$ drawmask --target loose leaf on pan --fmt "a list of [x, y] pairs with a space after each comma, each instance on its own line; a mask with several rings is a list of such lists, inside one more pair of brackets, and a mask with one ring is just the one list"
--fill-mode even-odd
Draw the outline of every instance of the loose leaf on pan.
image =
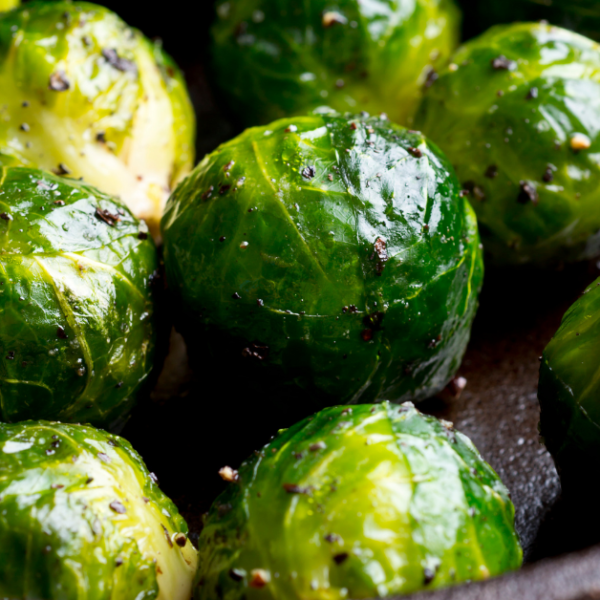
[[595, 280], [584, 293], [567, 311], [558, 330], [544, 351], [541, 364], [538, 394], [541, 409], [540, 430], [546, 445], [556, 461], [565, 491], [569, 493], [576, 491], [582, 502], [592, 497], [593, 478], [588, 477], [590, 466], [600, 459], [600, 361], [600, 280]]

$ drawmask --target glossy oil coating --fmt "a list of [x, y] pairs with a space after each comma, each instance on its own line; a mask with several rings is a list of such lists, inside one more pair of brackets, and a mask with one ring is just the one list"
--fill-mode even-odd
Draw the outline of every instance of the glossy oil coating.
[[235, 379], [266, 394], [270, 387], [280, 390], [272, 394], [278, 404], [291, 403], [288, 390], [295, 386], [305, 390], [299, 401], [307, 406], [302, 417], [322, 406], [379, 399], [402, 400], [426, 398], [443, 388], [456, 371], [466, 346], [482, 280], [483, 267], [475, 218], [445, 157], [419, 133], [408, 131], [384, 119], [331, 113], [277, 121], [266, 127], [250, 129], [206, 157], [170, 198], [162, 224], [168, 284], [175, 302], [177, 325], [208, 375], [221, 369], [238, 374]]
[[597, 255], [600, 251], [598, 198], [600, 188], [600, 46], [588, 39], [563, 29], [540, 24], [516, 24], [496, 27], [461, 48], [427, 93], [416, 119], [417, 125], [444, 150], [455, 167], [462, 184], [471, 191], [470, 199], [479, 219], [480, 233], [487, 250], [499, 263], [554, 263], [565, 260], [576, 260]]
[[14, 422], [30, 418], [56, 419], [69, 422], [88, 422], [114, 428], [124, 421], [136, 400], [136, 394], [152, 369], [156, 332], [153, 313], [153, 282], [158, 266], [155, 247], [144, 223], [138, 222], [120, 202], [86, 185], [39, 171], [18, 167], [0, 167], [0, 420]]
[[558, 466], [564, 486], [570, 488], [595, 484], [589, 481], [590, 466], [600, 461], [600, 279], [592, 283], [564, 315], [560, 328], [544, 351], [541, 366], [538, 393], [541, 409], [540, 431]]
[[152, 43], [106, 8], [86, 2], [41, 2], [29, 3], [0, 17], [0, 165], [20, 164], [84, 178], [86, 182], [123, 199], [138, 218], [146, 219], [152, 231], [156, 229], [171, 187], [192, 168], [194, 157], [194, 116], [181, 73], [158, 44]]
[[238, 477], [213, 504], [199, 541], [200, 567], [194, 585], [195, 600], [220, 598], [334, 600], [341, 598], [373, 598], [447, 586], [456, 583], [483, 579], [520, 567], [522, 554], [514, 527], [514, 509], [507, 491], [491, 467], [485, 463], [469, 439], [453, 429], [452, 424], [422, 415], [409, 403], [398, 407], [386, 402], [379, 405], [359, 405], [351, 408], [337, 407], [326, 409], [282, 432], [240, 467]]
[[287, 0], [221, 0], [216, 4], [217, 20], [212, 30], [213, 40], [212, 54], [216, 79], [238, 117], [247, 125], [253, 125], [296, 114], [301, 114], [325, 104], [341, 111], [386, 112], [393, 121], [404, 125], [414, 112], [421, 94], [421, 88], [433, 64], [443, 64], [458, 44], [460, 17], [453, 0], [342, 0], [332, 4], [324, 0], [291, 3]]
[[126, 440], [86, 426], [70, 425], [40, 421], [27, 421], [16, 425], [0, 424], [0, 597], [27, 600], [189, 600], [198, 554], [187, 537], [187, 525], [175, 506], [161, 491], [139, 456]]

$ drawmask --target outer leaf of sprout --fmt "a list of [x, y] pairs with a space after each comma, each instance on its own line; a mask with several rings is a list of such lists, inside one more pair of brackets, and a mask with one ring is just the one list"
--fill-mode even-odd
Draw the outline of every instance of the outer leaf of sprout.
[[[547, 446], [556, 461], [565, 490], [569, 493], [594, 486], [589, 476], [589, 468], [600, 456], [600, 420], [599, 383], [600, 365], [598, 359], [600, 327], [600, 280], [596, 280], [567, 311], [557, 332], [543, 352], [538, 393], [541, 409], [540, 431]], [[581, 494], [581, 502], [587, 502], [586, 494]]]

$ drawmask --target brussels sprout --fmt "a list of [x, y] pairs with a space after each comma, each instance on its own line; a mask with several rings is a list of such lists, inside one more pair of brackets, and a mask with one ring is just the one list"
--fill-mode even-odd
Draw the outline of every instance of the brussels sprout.
[[411, 117], [418, 104], [422, 87], [433, 65], [444, 63], [459, 41], [460, 16], [453, 0], [377, 0], [367, 3], [356, 0], [343, 0], [333, 4], [324, 0], [291, 3], [287, 0], [221, 0], [217, 5], [217, 20], [213, 28], [213, 59], [216, 79], [237, 115], [247, 124], [252, 125], [295, 114], [303, 114], [322, 105], [328, 105], [340, 111], [356, 111], [386, 112], [392, 120], [403, 123]]
[[0, 12], [9, 10], [19, 5], [19, 0], [0, 0]]
[[443, 388], [459, 366], [469, 335], [482, 280], [483, 266], [474, 214], [459, 193], [458, 181], [443, 155], [418, 132], [410, 132], [381, 118], [343, 116], [333, 112], [277, 121], [268, 126], [250, 129], [207, 156], [171, 197], [162, 221], [167, 279], [177, 305], [178, 327], [209, 373], [223, 367], [240, 374], [237, 379], [265, 394], [270, 386], [300, 386], [309, 411], [328, 405], [385, 398], [399, 401], [428, 397]]
[[517, 24], [496, 27], [461, 48], [427, 93], [416, 120], [419, 127], [445, 151], [455, 167], [464, 187], [470, 190], [470, 198], [479, 220], [481, 237], [486, 248], [498, 263], [550, 263], [565, 260], [576, 260], [597, 255], [600, 250], [600, 212], [597, 208], [600, 172], [598, 153], [600, 146], [600, 49], [593, 41], [562, 29], [541, 24]]
[[107, 9], [89, 2], [31, 2], [0, 17], [0, 164], [30, 166], [82, 178], [107, 193], [120, 196], [138, 218], [146, 219], [153, 231], [157, 227], [170, 187], [189, 171], [193, 162], [194, 117], [182, 76], [175, 65], [158, 44], [153, 44]]
[[522, 553], [514, 526], [514, 509], [507, 490], [467, 437], [455, 431], [450, 423], [420, 414], [410, 402], [398, 407], [387, 403], [328, 408], [284, 431], [236, 471], [228, 470], [230, 486], [213, 504], [200, 537], [199, 548], [200, 567], [194, 583], [194, 599], [311, 599], [372, 598], [442, 587], [461, 582], [484, 579], [521, 566]]
[[40, 171], [19, 167], [1, 167], [0, 176], [0, 420], [11, 422], [32, 418], [43, 418], [86, 422], [114, 427], [123, 422], [135, 401], [136, 393], [151, 371], [156, 336], [151, 287], [158, 265], [154, 244], [144, 224], [137, 221], [121, 203], [88, 186]]
[[565, 487], [579, 486], [589, 480], [589, 467], [600, 460], [600, 278], [587, 288], [583, 295], [567, 311], [557, 332], [544, 351], [542, 358], [538, 393], [541, 409], [540, 431], [559, 468]]
[[126, 440], [89, 427], [39, 421], [29, 421], [14, 425], [0, 424], [0, 590], [0, 597], [24, 600], [128, 600], [132, 599], [189, 600], [198, 554], [187, 537], [188, 528], [175, 506], [161, 491], [140, 457]]

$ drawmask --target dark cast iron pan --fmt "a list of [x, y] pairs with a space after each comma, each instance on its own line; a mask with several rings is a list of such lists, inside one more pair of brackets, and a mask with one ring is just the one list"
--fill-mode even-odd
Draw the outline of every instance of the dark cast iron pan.
[[[459, 374], [467, 379], [467, 386], [459, 398], [434, 398], [419, 405], [420, 410], [454, 422], [455, 427], [470, 437], [487, 461], [494, 467], [510, 490], [516, 509], [516, 525], [524, 548], [525, 565], [521, 571], [481, 583], [463, 585], [436, 592], [419, 594], [411, 597], [435, 600], [583, 600], [600, 599], [600, 544], [600, 517], [580, 509], [576, 499], [564, 500], [553, 461], [539, 440], [537, 427], [539, 410], [536, 396], [539, 356], [557, 328], [566, 309], [600, 273], [596, 264], [579, 264], [558, 271], [506, 270], [488, 269], [472, 339]], [[216, 471], [227, 464], [235, 467], [255, 449], [262, 447], [279, 428], [287, 427], [297, 420], [292, 413], [285, 418], [264, 413], [256, 398], [235, 398], [235, 411], [227, 389], [227, 378], [214, 378], [214, 374], [190, 371], [182, 339], [175, 335], [171, 339], [171, 352], [151, 400], [141, 403], [123, 432], [145, 459], [151, 471], [157, 472], [163, 490], [173, 498], [195, 534], [201, 530], [201, 517], [224, 486]], [[224, 111], [210, 86], [206, 68], [208, 32], [213, 12], [212, 0], [166, 6], [154, 11], [132, 0], [100, 1], [151, 37], [160, 36], [166, 48], [184, 69], [198, 120], [198, 159], [241, 130]], [[162, 310], [165, 321], [170, 319], [168, 306]]]

